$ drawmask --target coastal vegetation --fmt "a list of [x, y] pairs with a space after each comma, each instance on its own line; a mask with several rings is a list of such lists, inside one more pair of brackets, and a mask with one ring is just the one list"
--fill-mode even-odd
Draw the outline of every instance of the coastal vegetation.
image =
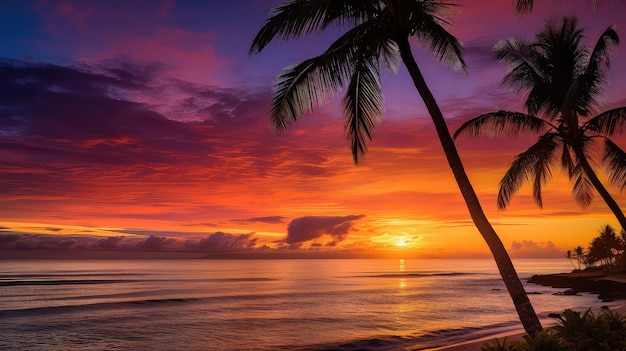
[[581, 246], [576, 247], [573, 251], [568, 249], [567, 256], [575, 267], [575, 271], [590, 270], [602, 270], [608, 272], [626, 272], [626, 231], [622, 230], [618, 236], [616, 229], [609, 225], [605, 225], [598, 231], [599, 235], [592, 240], [586, 250]]
[[582, 313], [567, 309], [562, 314], [554, 316], [558, 319], [559, 324], [541, 331], [532, 336], [526, 335], [523, 341], [511, 341], [507, 338], [491, 340], [482, 347], [480, 351], [603, 351], [626, 350], [626, 318], [608, 308], [603, 308], [599, 313], [595, 314], [590, 310]]
[[[260, 52], [274, 39], [289, 40], [331, 27], [350, 28], [320, 55], [297, 63], [284, 69], [276, 79], [270, 116], [271, 124], [276, 131], [283, 131], [298, 118], [324, 103], [345, 87], [345, 93], [342, 101], [344, 109], [344, 126], [355, 163], [367, 151], [367, 144], [382, 116], [383, 104], [379, 74], [381, 65], [393, 71], [401, 61], [405, 66], [430, 115], [446, 157], [474, 223], [490, 249], [525, 330], [531, 335], [542, 329], [541, 325], [505, 248], [501, 240], [486, 217], [466, 172], [439, 106], [428, 86], [414, 57], [409, 39], [415, 39], [444, 64], [465, 69], [461, 44], [445, 27], [448, 23], [444, 13], [453, 6], [439, 1], [420, 0], [357, 0], [323, 1], [293, 0], [275, 8], [254, 39], [250, 50], [251, 54]], [[527, 1], [519, 1], [518, 9], [529, 9]]]

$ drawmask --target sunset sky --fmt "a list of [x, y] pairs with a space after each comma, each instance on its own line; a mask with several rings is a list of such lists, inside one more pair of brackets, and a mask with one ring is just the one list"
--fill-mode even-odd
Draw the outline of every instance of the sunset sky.
[[[131, 253], [162, 252], [269, 254], [388, 257], [489, 257], [487, 247], [471, 222], [428, 115], [403, 66], [397, 73], [383, 72], [385, 112], [364, 160], [355, 167], [343, 130], [340, 97], [294, 124], [285, 134], [275, 135], [269, 128], [268, 116], [272, 81], [284, 66], [320, 53], [341, 31], [333, 31], [290, 42], [272, 44], [261, 54], [248, 56], [251, 41], [277, 0], [198, 1], [40, 0], [36, 1], [0, 1], [0, 256], [29, 257], [51, 251], [97, 256], [107, 251]], [[440, 65], [414, 41], [415, 56], [453, 132], [466, 119], [497, 109], [522, 111], [519, 92], [500, 85], [507, 68], [494, 60], [492, 48], [499, 40], [513, 37], [528, 38], [541, 29], [547, 19], [577, 14], [591, 46], [606, 27], [615, 24], [623, 42], [626, 38], [626, 1], [601, 1], [595, 10], [591, 1], [573, 0], [538, 1], [531, 16], [516, 16], [510, 0], [476, 0], [462, 3], [448, 29], [464, 43], [468, 72], [456, 72]], [[456, 144], [487, 215], [513, 257], [562, 257], [565, 251], [579, 245], [586, 247], [601, 225], [618, 223], [597, 194], [590, 208], [580, 209], [574, 202], [566, 174], [556, 172], [544, 191], [544, 209], [534, 206], [529, 185], [524, 186], [504, 212], [496, 209], [498, 183], [514, 156], [532, 144], [534, 138], [484, 140], [461, 137]], [[626, 105], [626, 44], [614, 50], [603, 110]], [[626, 196], [607, 183], [607, 188], [622, 207], [626, 206]], [[626, 149], [626, 135], [614, 140]]]

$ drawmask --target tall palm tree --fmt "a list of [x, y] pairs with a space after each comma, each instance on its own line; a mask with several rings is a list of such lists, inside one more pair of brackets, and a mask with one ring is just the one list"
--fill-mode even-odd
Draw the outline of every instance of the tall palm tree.
[[[599, 99], [610, 63], [610, 49], [619, 43], [618, 35], [612, 26], [604, 31], [591, 51], [583, 43], [583, 30], [578, 28], [576, 17], [566, 17], [560, 23], [548, 22], [545, 28], [537, 34], [533, 42], [527, 42], [514, 39], [500, 42], [496, 47], [497, 59], [509, 64], [510, 70], [502, 82], [527, 91], [525, 103], [526, 113], [503, 111], [492, 112], [474, 118], [464, 123], [455, 133], [455, 138], [461, 134], [476, 136], [516, 136], [523, 133], [541, 133], [536, 142], [525, 151], [517, 155], [501, 181], [497, 201], [498, 209], [505, 209], [512, 197], [527, 180], [533, 182], [533, 196], [537, 206], [542, 207], [542, 187], [551, 176], [553, 169], [559, 165], [566, 169], [573, 184], [573, 194], [577, 203], [585, 209], [592, 203], [594, 187], [612, 211], [622, 227], [626, 229], [626, 218], [619, 206], [601, 182], [591, 166], [590, 161], [597, 159], [600, 153], [610, 182], [622, 190], [626, 185], [626, 153], [609, 138], [615, 133], [622, 131], [626, 124], [626, 107], [615, 108], [592, 117], [592, 113], [599, 108]], [[603, 144], [602, 150], [598, 150], [599, 144]]]
[[457, 39], [444, 28], [448, 23], [443, 16], [453, 5], [431, 0], [294, 0], [275, 8], [254, 39], [249, 53], [259, 53], [273, 39], [291, 39], [338, 24], [348, 30], [322, 54], [287, 67], [275, 80], [270, 120], [276, 131], [282, 131], [299, 117], [323, 103], [341, 89], [347, 87], [343, 100], [345, 129], [356, 163], [366, 150], [366, 144], [382, 114], [382, 98], [379, 73], [381, 64], [393, 69], [402, 60], [431, 116], [448, 161], [475, 224], [490, 248], [525, 329], [530, 335], [541, 330], [541, 326], [504, 246], [484, 214], [477, 197], [467, 176], [441, 111], [426, 83], [412, 53], [409, 39], [414, 38], [431, 50], [440, 61], [465, 68], [461, 46]]

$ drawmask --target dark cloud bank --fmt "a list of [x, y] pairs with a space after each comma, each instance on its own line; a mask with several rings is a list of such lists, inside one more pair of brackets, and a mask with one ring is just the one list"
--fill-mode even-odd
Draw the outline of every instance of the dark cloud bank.
[[287, 237], [284, 241], [288, 244], [297, 244], [319, 238], [325, 235], [329, 236], [333, 239], [333, 243], [339, 242], [344, 240], [353, 226], [354, 222], [364, 217], [363, 215], [352, 215], [348, 216], [311, 216], [296, 218], [289, 223], [287, 230]]
[[[351, 215], [349, 216], [307, 216], [294, 219], [287, 225], [287, 234], [285, 239], [277, 241], [278, 245], [272, 248], [260, 242], [254, 233], [235, 234], [218, 231], [210, 234], [201, 239], [187, 239], [181, 232], [171, 232], [166, 236], [160, 231], [153, 232], [141, 230], [130, 230], [126, 232], [129, 236], [123, 235], [124, 231], [120, 229], [120, 235], [106, 238], [81, 234], [36, 234], [16, 233], [6, 229], [0, 230], [0, 250], [14, 250], [31, 251], [40, 250], [63, 251], [90, 251], [94, 252], [111, 251], [140, 252], [202, 252], [210, 254], [268, 254], [284, 252], [293, 252], [318, 251], [321, 246], [334, 246], [345, 239], [353, 228], [354, 223], [365, 216], [361, 215]], [[271, 223], [282, 222], [284, 217], [278, 216], [247, 219], [251, 222], [267, 222]], [[330, 242], [322, 244], [314, 240], [328, 238]], [[305, 242], [311, 242], [310, 248], [300, 250]], [[198, 237], [199, 233], [183, 233], [187, 235], [193, 234]]]

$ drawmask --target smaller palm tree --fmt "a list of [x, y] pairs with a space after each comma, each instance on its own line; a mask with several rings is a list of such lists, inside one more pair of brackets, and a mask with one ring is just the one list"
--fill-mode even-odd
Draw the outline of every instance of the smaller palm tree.
[[584, 250], [582, 246], [577, 246], [574, 250], [576, 257], [578, 270], [581, 270], [581, 267], [585, 260], [585, 255]]
[[526, 113], [506, 111], [496, 111], [479, 116], [464, 123], [455, 133], [455, 138], [462, 134], [474, 136], [515, 136], [525, 133], [540, 133], [537, 141], [525, 151], [517, 155], [501, 181], [497, 201], [498, 209], [505, 209], [513, 196], [527, 180], [533, 182], [533, 197], [539, 208], [543, 205], [542, 188], [551, 177], [554, 169], [560, 165], [566, 170], [573, 185], [573, 194], [577, 203], [585, 209], [592, 203], [594, 187], [615, 215], [622, 227], [626, 229], [626, 218], [621, 209], [600, 181], [589, 162], [596, 160], [604, 164], [610, 182], [620, 189], [626, 188], [626, 153], [609, 138], [616, 133], [621, 133], [626, 123], [626, 107], [617, 108], [592, 116], [599, 106], [598, 98], [606, 81], [606, 73], [610, 65], [609, 53], [611, 48], [619, 43], [618, 35], [612, 26], [604, 31], [591, 52], [583, 43], [583, 30], [578, 28], [576, 17], [565, 17], [561, 23], [549, 22], [532, 43], [516, 40], [502, 41], [496, 47], [497, 59], [510, 64], [510, 70], [503, 82], [528, 92], [525, 101]]

